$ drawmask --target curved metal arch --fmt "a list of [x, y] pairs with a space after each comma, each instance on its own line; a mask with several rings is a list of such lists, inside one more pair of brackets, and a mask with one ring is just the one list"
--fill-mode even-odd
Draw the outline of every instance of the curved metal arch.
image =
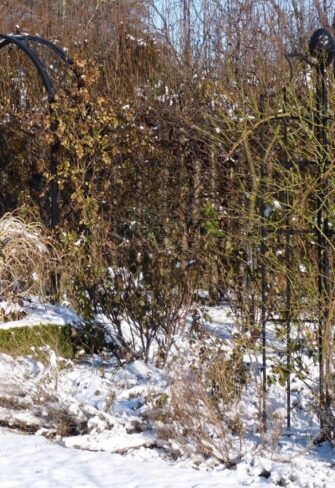
[[[65, 50], [61, 48], [55, 44], [37, 35], [32, 35], [26, 34], [24, 35], [10, 35], [11, 38], [15, 38], [22, 42], [26, 44], [29, 49], [31, 49], [28, 43], [32, 41], [42, 45], [48, 48], [53, 51], [57, 56], [69, 66], [73, 65], [73, 60], [66, 54]], [[0, 40], [0, 49], [11, 43], [7, 38], [6, 40], [2, 39], [4, 40]], [[0, 34], [0, 39], [2, 37]], [[35, 55], [39, 57], [36, 53]]]
[[[29, 42], [32, 42], [43, 45], [54, 52], [58, 57], [68, 65], [74, 64], [72, 61], [63, 50], [51, 42], [37, 36], [27, 35], [10, 35], [0, 34], [0, 49], [12, 44], [16, 46], [28, 57], [35, 67], [41, 80], [47, 92], [50, 111], [53, 111], [52, 105], [55, 101], [55, 92], [51, 78], [48, 73], [46, 68], [39, 56], [29, 44]], [[54, 227], [58, 224], [59, 220], [58, 189], [57, 176], [57, 158], [56, 154], [60, 145], [56, 141], [51, 147], [51, 172], [52, 178], [50, 182], [50, 226]], [[51, 130], [55, 131], [57, 125], [54, 120], [51, 126]]]
[[19, 49], [25, 53], [32, 62], [36, 68], [39, 74], [45, 88], [48, 94], [48, 100], [50, 104], [55, 102], [55, 94], [52, 81], [51, 80], [44, 65], [37, 55], [36, 55], [32, 49], [28, 47], [24, 41], [15, 36], [0, 34], [0, 49], [8, 45], [12, 44], [16, 45]]
[[36, 44], [41, 44], [47, 47], [51, 50], [55, 52], [65, 63], [69, 65], [73, 65], [73, 61], [66, 53], [63, 49], [59, 47], [55, 44], [50, 41], [47, 40], [36, 35], [22, 35], [18, 36], [13, 36], [24, 42], [25, 41], [30, 41], [38, 43]]
[[[55, 101], [55, 92], [52, 80], [43, 62], [38, 54], [29, 43], [34, 43], [42, 45], [54, 52], [61, 60], [69, 66], [73, 65], [72, 59], [67, 55], [65, 51], [50, 41], [35, 35], [30, 35], [0, 34], [0, 49], [12, 44], [18, 47], [31, 61], [35, 67], [40, 77], [47, 92], [50, 111], [52, 114], [53, 110], [52, 106]], [[58, 189], [57, 176], [57, 158], [56, 154], [59, 148], [59, 141], [56, 141], [51, 147], [51, 173], [52, 177], [50, 183], [50, 223], [51, 227], [55, 227], [59, 221]], [[51, 125], [51, 130], [55, 131], [58, 123], [54, 120]], [[81, 83], [75, 70], [72, 70], [76, 76], [78, 85]]]

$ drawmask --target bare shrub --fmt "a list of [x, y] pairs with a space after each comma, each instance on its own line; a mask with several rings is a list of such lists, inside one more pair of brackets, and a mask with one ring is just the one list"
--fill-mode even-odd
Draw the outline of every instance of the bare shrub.
[[99, 296], [99, 302], [103, 310], [113, 322], [116, 340], [134, 356], [142, 357], [146, 362], [150, 359], [154, 359], [161, 364], [165, 362], [177, 338], [184, 328], [187, 315], [192, 305], [192, 300], [196, 271], [192, 266], [181, 263], [172, 249], [164, 250], [151, 242], [152, 246], [131, 243], [121, 257], [123, 266], [108, 270], [109, 274], [103, 282]]
[[194, 368], [188, 368], [185, 373], [185, 365], [179, 365], [181, 373], [176, 375], [172, 383], [170, 397], [165, 406], [160, 431], [160, 435], [172, 445], [177, 445], [180, 451], [189, 455], [196, 461], [213, 458], [227, 466], [231, 466], [237, 462], [241, 454], [244, 429], [237, 407], [240, 396], [246, 377], [244, 372], [242, 373], [240, 362], [233, 357], [227, 359], [221, 351], [210, 360], [206, 360], [198, 370]]

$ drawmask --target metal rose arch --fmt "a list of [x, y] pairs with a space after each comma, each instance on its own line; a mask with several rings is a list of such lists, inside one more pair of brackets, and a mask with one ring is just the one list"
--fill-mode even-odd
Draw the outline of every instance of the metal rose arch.
[[[45, 63], [37, 51], [37, 47], [41, 46], [48, 49], [61, 62], [68, 66], [73, 65], [73, 62], [66, 52], [55, 44], [37, 35], [19, 34], [0, 34], [0, 50], [9, 46], [14, 46], [24, 54], [28, 58], [35, 68], [37, 75], [40, 79], [47, 94], [50, 112], [52, 112], [52, 105], [55, 101], [56, 92], [52, 78]], [[58, 186], [57, 181], [57, 160], [56, 155], [59, 145], [56, 143], [51, 146], [50, 167], [51, 174], [50, 191], [50, 226], [55, 227], [59, 221]], [[50, 129], [55, 130], [57, 124], [54, 121]]]
[[[321, 411], [319, 417], [321, 430], [323, 430], [329, 401], [326, 380], [326, 343], [327, 337], [325, 333], [327, 323], [330, 319], [331, 289], [333, 285], [331, 272], [334, 267], [334, 246], [330, 242], [335, 236], [335, 232], [331, 222], [330, 202], [331, 182], [327, 177], [316, 185], [313, 195], [314, 201], [315, 220], [297, 229], [292, 223], [290, 192], [288, 187], [283, 190], [281, 197], [283, 207], [287, 209], [285, 218], [280, 228], [273, 230], [269, 224], [264, 197], [260, 197], [259, 212], [262, 222], [260, 230], [260, 280], [261, 298], [262, 404], [262, 417], [264, 430], [267, 429], [268, 350], [269, 342], [268, 323], [283, 323], [286, 328], [286, 349], [285, 353], [287, 430], [291, 430], [291, 412], [292, 408], [291, 395], [292, 357], [292, 324], [303, 322], [317, 325], [317, 359], [319, 370], [318, 386]], [[334, 122], [334, 117], [329, 109], [328, 97], [331, 83], [334, 79], [329, 80], [328, 69], [331, 65], [335, 74], [335, 40], [332, 34], [324, 28], [319, 28], [312, 35], [309, 41], [309, 53], [287, 53], [286, 58], [289, 64], [290, 84], [294, 80], [291, 60], [295, 58], [307, 64], [315, 74], [314, 84], [310, 84], [314, 100], [313, 110], [305, 120], [313, 130], [318, 150], [312, 160], [307, 157], [297, 159], [285, 151], [284, 159], [279, 161], [280, 165], [288, 171], [293, 172], [302, 169], [313, 169], [323, 176], [327, 175], [330, 165], [330, 121]], [[306, 250], [313, 235], [316, 248], [318, 308], [319, 317], [295, 316], [293, 304], [293, 292], [289, 271], [293, 264], [293, 253], [294, 241], [299, 235], [302, 239]], [[272, 315], [269, 321], [267, 296], [269, 285], [269, 271], [266, 265], [266, 256], [267, 250], [266, 239], [271, 233], [276, 235], [284, 247], [286, 277], [283, 314]], [[295, 128], [300, 125], [301, 117], [294, 113], [287, 112], [287, 86], [282, 91], [282, 105], [287, 113], [283, 118], [283, 110], [272, 118], [275, 122], [281, 124], [281, 135], [282, 147], [287, 148], [290, 123], [296, 122]], [[262, 124], [259, 136], [261, 151], [260, 183], [261, 195], [264, 195], [266, 183], [264, 128]], [[261, 95], [259, 103], [260, 114], [263, 113], [264, 101], [274, 95], [270, 93]]]

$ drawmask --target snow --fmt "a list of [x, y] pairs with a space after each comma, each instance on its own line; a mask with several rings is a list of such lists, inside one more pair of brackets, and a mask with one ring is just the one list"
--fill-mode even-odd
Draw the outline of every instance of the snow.
[[[236, 461], [229, 469], [211, 457], [202, 460], [184, 452], [176, 439], [162, 438], [159, 433], [159, 420], [155, 416], [158, 410], [157, 403], [170, 395], [171, 379], [183, 368], [193, 367], [201, 347], [219, 347], [229, 355], [234, 338], [238, 336], [238, 320], [226, 305], [218, 307], [202, 307], [202, 323], [208, 335], [202, 337], [201, 342], [187, 342], [186, 331], [179, 337], [178, 354], [164, 370], [139, 360], [120, 365], [112, 356], [82, 355], [75, 361], [58, 358], [50, 348], [44, 346], [45, 363], [35, 356], [15, 358], [0, 353], [0, 425], [16, 425], [22, 423], [33, 427], [36, 435], [21, 435], [13, 431], [0, 429], [0, 488], [53, 488], [156, 487], [224, 487], [251, 486], [255, 488], [285, 486], [289, 488], [335, 488], [335, 459], [333, 447], [328, 442], [315, 447], [312, 441], [318, 431], [318, 420], [313, 409], [315, 401], [313, 382], [317, 374], [317, 367], [305, 359], [311, 378], [311, 385], [292, 376], [292, 429], [286, 433], [285, 388], [276, 382], [269, 387], [267, 399], [269, 430], [266, 434], [259, 434], [259, 414], [258, 394], [261, 358], [259, 352], [245, 352], [244, 361], [255, 381], [248, 383], [241, 399], [228, 413], [232, 420], [237, 413], [244, 423], [245, 431]], [[31, 302], [29, 316], [43, 323], [53, 320], [77, 322], [80, 318], [69, 309]], [[76, 419], [79, 432], [63, 434], [58, 431], [56, 412], [64, 412]], [[269, 352], [269, 373], [276, 357], [281, 351], [273, 328], [270, 323], [268, 328]]]
[[10, 321], [4, 323], [0, 323], [0, 329], [7, 329], [19, 327], [29, 327], [39, 325], [57, 325], [61, 326], [70, 325], [78, 325], [82, 324], [82, 318], [71, 309], [66, 307], [62, 307], [57, 305], [43, 304], [36, 300], [30, 300], [25, 302], [23, 307], [18, 306], [18, 304], [8, 304], [5, 302], [0, 302], [0, 307], [2, 310], [10, 312], [22, 310], [26, 315], [22, 320]]
[[192, 488], [204, 488], [218, 486], [230, 488], [249, 486], [256, 488], [282, 486], [308, 488], [335, 488], [335, 476], [334, 465], [330, 464], [332, 451], [328, 445], [318, 451], [318, 457], [329, 462], [324, 462], [317, 458], [298, 457], [290, 462], [278, 462], [250, 456], [248, 461], [241, 462], [235, 469], [198, 470], [183, 466], [173, 461], [167, 462], [161, 459], [141, 459], [137, 456], [125, 456], [100, 452], [92, 452], [66, 448], [42, 438], [15, 434], [0, 429], [0, 488], [110, 488], [114, 487], [141, 488]]
[[65, 448], [51, 443], [43, 438], [10, 434], [2, 431], [0, 449], [0, 488], [110, 488], [114, 487], [141, 488], [165, 488], [206, 487], [221, 486], [224, 479], [225, 486], [233, 488], [239, 486], [239, 476], [234, 472], [214, 472], [198, 471], [188, 468], [176, 467], [173, 463], [169, 464], [160, 460], [140, 461], [132, 457], [126, 457], [114, 454], [87, 452]]

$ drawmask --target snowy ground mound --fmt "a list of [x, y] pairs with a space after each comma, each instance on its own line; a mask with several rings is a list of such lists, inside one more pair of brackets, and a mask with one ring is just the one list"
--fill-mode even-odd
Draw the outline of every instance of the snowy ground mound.
[[19, 327], [28, 327], [47, 324], [52, 325], [80, 325], [82, 321], [81, 317], [68, 307], [62, 307], [57, 305], [43, 304], [36, 300], [29, 299], [31, 300], [25, 300], [22, 304], [16, 303], [11, 303], [4, 301], [0, 302], [0, 310], [5, 317], [9, 317], [13, 314], [20, 314], [24, 315], [24, 318], [17, 320], [9, 320], [0, 324], [0, 329], [7, 329]]

